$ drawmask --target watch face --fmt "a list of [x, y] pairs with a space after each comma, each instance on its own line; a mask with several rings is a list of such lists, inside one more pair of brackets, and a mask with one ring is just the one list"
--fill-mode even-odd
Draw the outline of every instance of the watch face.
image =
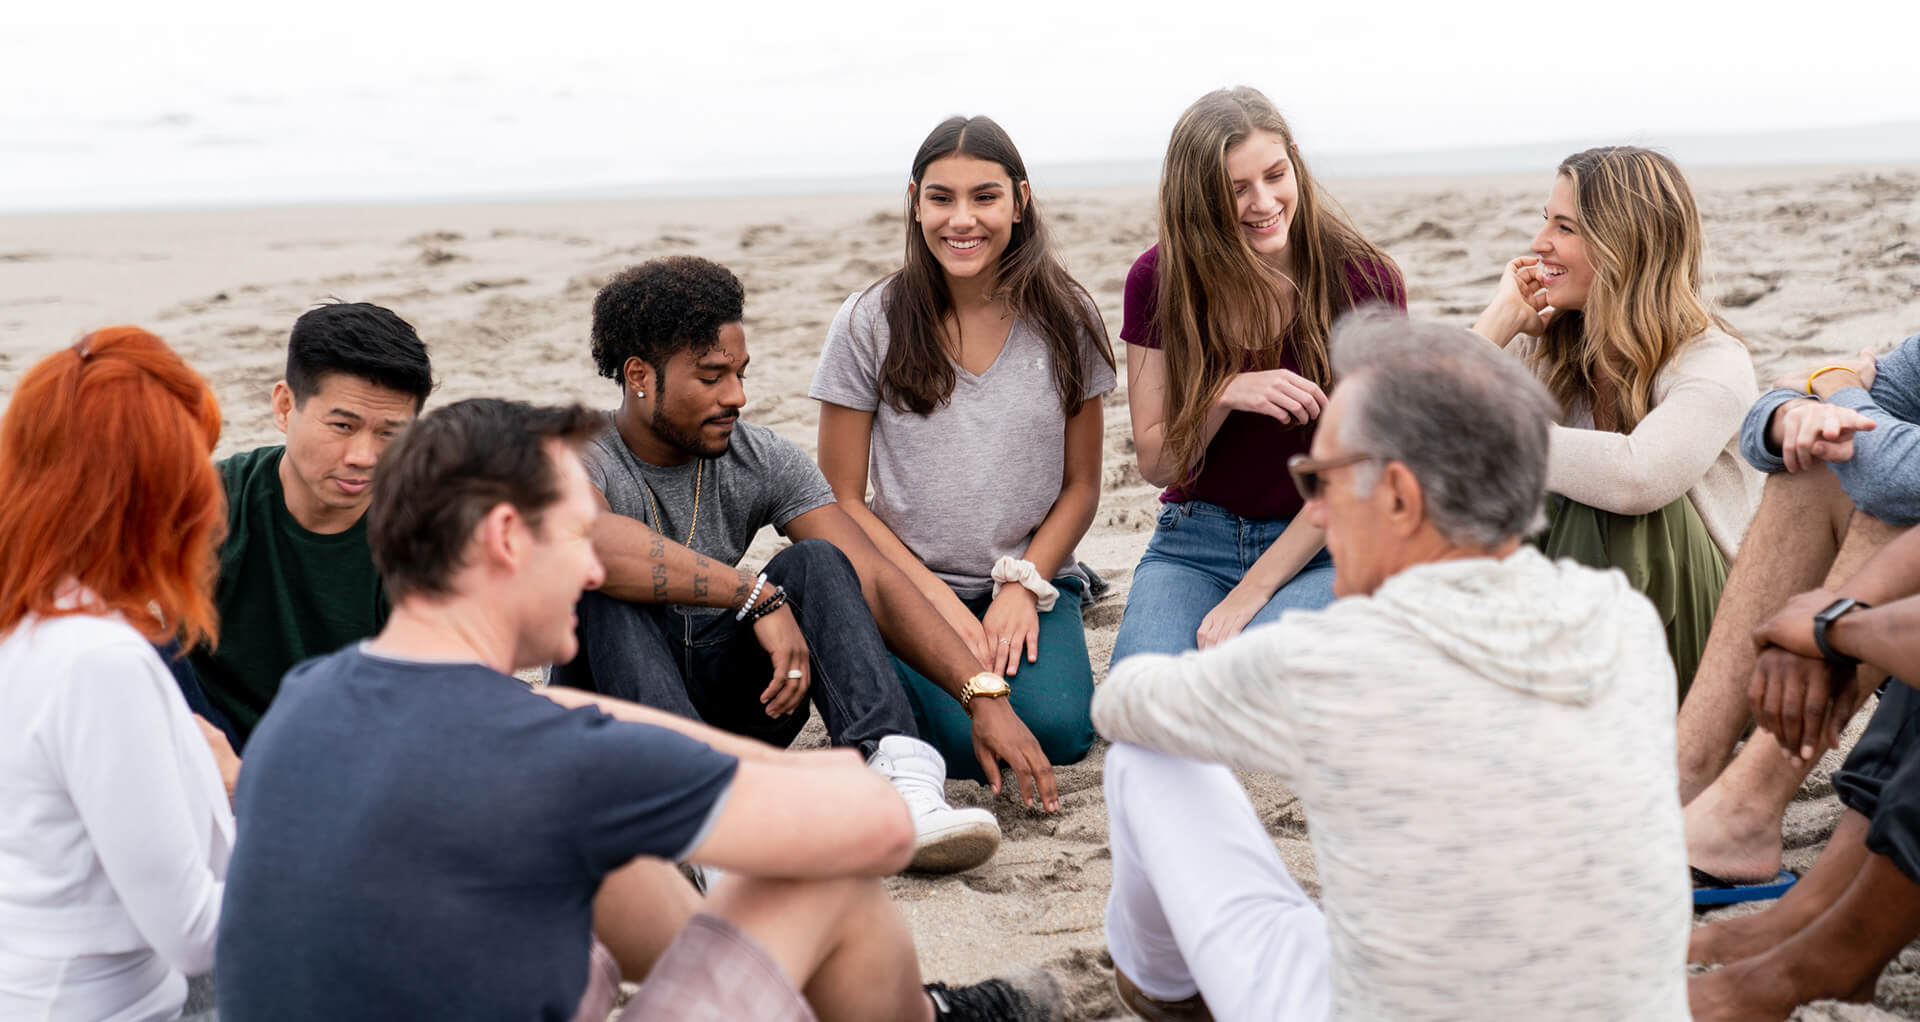
[[969, 681], [968, 690], [975, 696], [1003, 696], [1010, 693], [1010, 685], [1002, 678], [986, 674], [976, 676]]

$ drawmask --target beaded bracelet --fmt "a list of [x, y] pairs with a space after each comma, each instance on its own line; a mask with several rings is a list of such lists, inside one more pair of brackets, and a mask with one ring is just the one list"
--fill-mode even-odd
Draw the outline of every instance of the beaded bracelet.
[[767, 581], [767, 576], [762, 572], [757, 578], [756, 583], [743, 605], [736, 613], [735, 618], [737, 622], [743, 621], [758, 600], [760, 594]]
[[745, 619], [746, 624], [752, 625], [787, 603], [787, 594], [783, 587], [776, 585], [771, 596], [763, 603], [751, 611]]

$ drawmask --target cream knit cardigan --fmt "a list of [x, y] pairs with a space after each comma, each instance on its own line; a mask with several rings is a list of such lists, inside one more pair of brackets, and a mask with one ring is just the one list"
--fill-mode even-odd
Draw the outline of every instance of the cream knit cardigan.
[[[1751, 355], [1740, 341], [1717, 329], [1710, 329], [1689, 342], [1655, 378], [1652, 409], [1630, 434], [1594, 430], [1590, 413], [1580, 408], [1552, 433], [1547, 489], [1601, 510], [1628, 515], [1649, 514], [1686, 494], [1729, 563], [1759, 505], [1764, 478], [1739, 455], [1739, 435], [1746, 413], [1759, 397]], [[1524, 335], [1513, 340], [1505, 350], [1524, 362], [1540, 341]]]

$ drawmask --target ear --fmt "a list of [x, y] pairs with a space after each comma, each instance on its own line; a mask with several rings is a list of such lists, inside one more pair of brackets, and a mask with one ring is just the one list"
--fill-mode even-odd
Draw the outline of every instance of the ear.
[[920, 216], [917, 206], [917, 183], [910, 180], [907, 187], [907, 196], [913, 221], [919, 222]]
[[630, 391], [652, 392], [655, 388], [655, 374], [651, 365], [645, 360], [637, 356], [628, 357], [622, 368], [625, 390]]
[[524, 519], [511, 503], [503, 501], [490, 509], [477, 524], [473, 534], [471, 563], [483, 565], [490, 569], [498, 568], [507, 574], [512, 574], [525, 554], [526, 532]]
[[1383, 471], [1382, 479], [1375, 489], [1376, 497], [1385, 504], [1382, 508], [1395, 533], [1403, 537], [1411, 536], [1419, 530], [1425, 521], [1424, 496], [1417, 479], [1404, 464], [1396, 461], [1388, 461]]
[[1017, 188], [1019, 196], [1019, 202], [1013, 217], [1013, 222], [1020, 222], [1031, 201], [1029, 182], [1024, 179], [1018, 182]]
[[273, 411], [274, 422], [277, 429], [284, 434], [288, 431], [290, 416], [295, 407], [296, 401], [289, 384], [283, 379], [273, 385], [270, 398]]

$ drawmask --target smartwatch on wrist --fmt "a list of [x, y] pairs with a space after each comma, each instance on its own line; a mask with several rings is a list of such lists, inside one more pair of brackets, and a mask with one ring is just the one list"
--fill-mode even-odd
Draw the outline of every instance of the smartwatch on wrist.
[[1828, 632], [1833, 622], [1848, 612], [1858, 609], [1871, 609], [1868, 604], [1849, 598], [1839, 598], [1816, 614], [1813, 620], [1813, 636], [1815, 644], [1825, 660], [1836, 667], [1849, 668], [1859, 664], [1858, 658], [1845, 655], [1833, 649], [1828, 640]]

